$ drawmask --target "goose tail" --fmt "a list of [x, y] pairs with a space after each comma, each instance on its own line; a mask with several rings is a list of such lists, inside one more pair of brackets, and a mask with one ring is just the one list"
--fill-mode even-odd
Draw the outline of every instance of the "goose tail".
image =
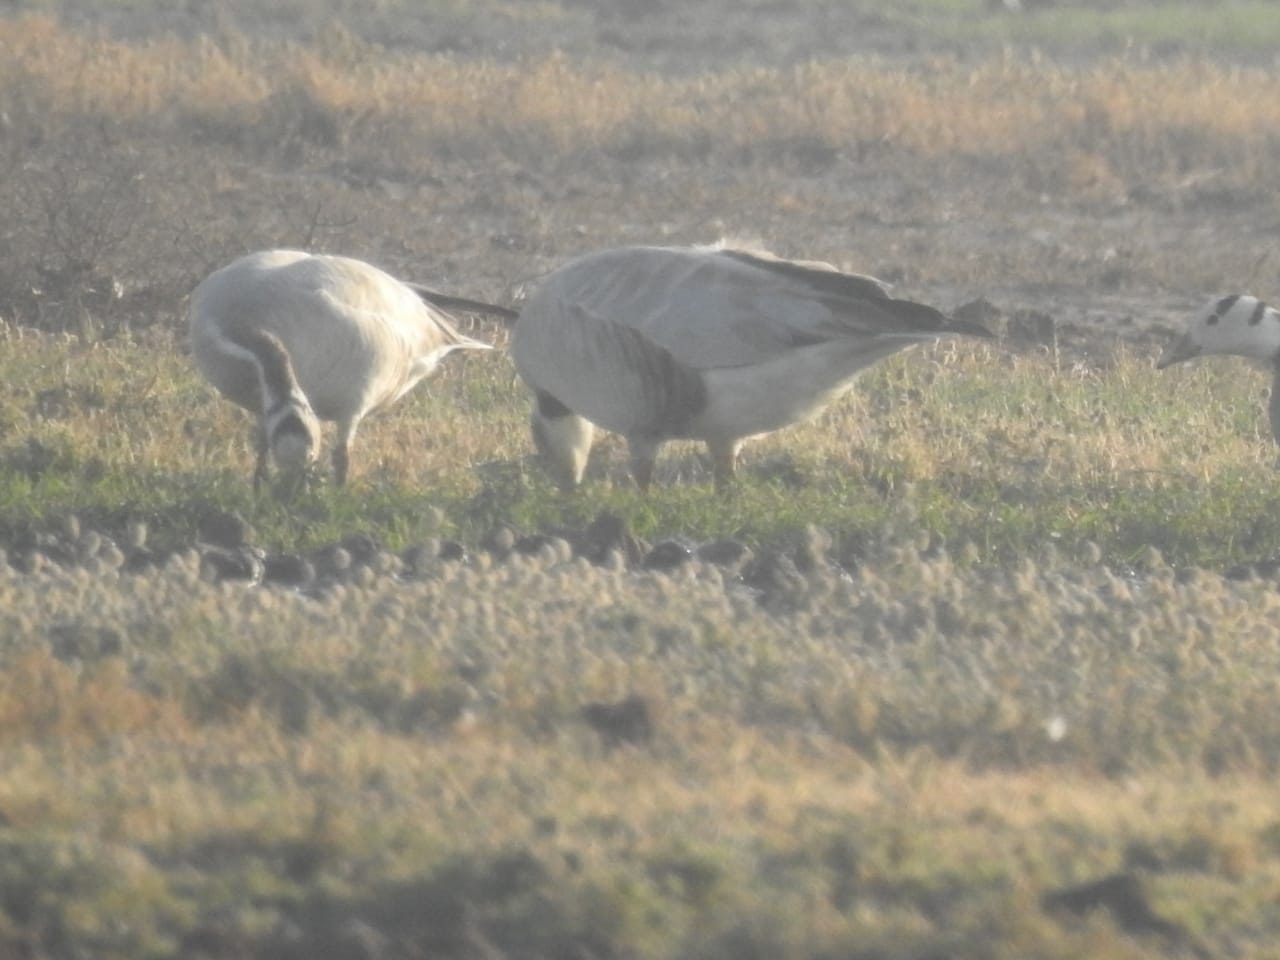
[[443, 293], [418, 283], [406, 283], [406, 285], [426, 303], [439, 309], [464, 312], [496, 317], [509, 323], [513, 323], [518, 316], [517, 310], [483, 301]]

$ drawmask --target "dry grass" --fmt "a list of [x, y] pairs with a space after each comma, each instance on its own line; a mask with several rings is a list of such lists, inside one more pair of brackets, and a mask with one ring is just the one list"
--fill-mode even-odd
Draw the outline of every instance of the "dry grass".
[[290, 127], [260, 131], [354, 142], [392, 124], [399, 129], [406, 155], [413, 150], [563, 154], [596, 150], [743, 151], [899, 147], [928, 156], [1059, 156], [1061, 185], [1080, 190], [1108, 178], [1160, 180], [1203, 168], [1217, 170], [1228, 184], [1266, 177], [1280, 114], [1280, 82], [1269, 71], [1191, 60], [1168, 63], [1123, 57], [1081, 69], [1009, 56], [974, 65], [943, 59], [901, 66], [875, 61], [818, 62], [792, 69], [733, 70], [686, 78], [645, 75], [556, 55], [539, 62], [508, 64], [415, 54], [390, 54], [334, 27], [313, 46], [171, 38], [138, 44], [82, 35], [45, 16], [0, 20], [6, 112], [13, 122], [56, 122], [58, 117], [104, 117], [120, 123], [177, 123], [248, 136], [263, 122], [287, 120]]
[[1051, 541], [1074, 556], [1099, 548], [1107, 561], [1132, 565], [1153, 544], [1173, 563], [1218, 566], [1267, 557], [1280, 543], [1280, 528], [1269, 521], [1274, 453], [1265, 420], [1265, 377], [1227, 358], [1161, 374], [1151, 368], [1151, 355], [1120, 349], [1106, 367], [1062, 366], [1045, 353], [959, 342], [913, 351], [863, 374], [847, 397], [814, 420], [752, 441], [743, 455], [741, 488], [733, 498], [714, 495], [702, 449], [693, 443], [668, 443], [658, 464], [659, 497], [640, 496], [631, 487], [621, 441], [605, 434], [598, 441], [581, 497], [557, 497], [532, 455], [527, 423], [528, 399], [503, 353], [452, 359], [441, 373], [361, 433], [353, 452], [354, 488], [336, 491], [324, 483], [296, 503], [250, 498], [250, 421], [203, 382], [163, 332], [82, 346], [73, 338], [28, 333], [5, 340], [9, 389], [0, 394], [0, 494], [7, 537], [57, 526], [67, 511], [122, 538], [130, 521], [148, 521], [156, 546], [188, 543], [202, 517], [216, 508], [243, 510], [269, 545], [307, 549], [339, 538], [355, 524], [397, 549], [427, 537], [454, 536], [475, 544], [499, 524], [529, 530], [581, 525], [601, 510], [618, 511], [644, 536], [733, 537], [769, 544], [816, 519], [837, 534], [836, 554], [852, 563], [887, 529], [921, 525], [952, 544], [973, 543], [984, 559], [1012, 559]]

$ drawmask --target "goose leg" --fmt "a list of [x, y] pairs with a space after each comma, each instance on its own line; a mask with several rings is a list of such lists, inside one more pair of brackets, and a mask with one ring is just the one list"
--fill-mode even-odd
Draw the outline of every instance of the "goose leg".
[[649, 438], [632, 436], [627, 438], [630, 456], [631, 473], [638, 488], [642, 491], [647, 491], [651, 484], [659, 441]]
[[358, 421], [347, 419], [339, 421], [336, 439], [332, 456], [335, 478], [335, 484], [340, 487], [345, 485], [348, 475], [350, 445], [356, 433]]
[[737, 439], [728, 441], [708, 441], [708, 446], [713, 462], [713, 473], [716, 490], [724, 490], [731, 487], [736, 473], [736, 463], [741, 444]]

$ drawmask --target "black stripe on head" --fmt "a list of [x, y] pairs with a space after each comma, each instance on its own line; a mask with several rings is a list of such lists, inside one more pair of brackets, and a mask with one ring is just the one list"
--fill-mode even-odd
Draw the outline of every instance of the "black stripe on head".
[[312, 438], [311, 431], [298, 413], [294, 412], [283, 417], [273, 424], [271, 430], [271, 442], [275, 445], [283, 436], [295, 435], [310, 443]]
[[1269, 308], [1265, 302], [1259, 300], [1256, 305], [1248, 321], [1249, 325], [1254, 326], [1258, 325], [1261, 321]]
[[558, 419], [572, 414], [571, 410], [551, 394], [538, 389], [535, 393], [537, 413], [545, 419]]
[[1208, 325], [1215, 325], [1236, 303], [1240, 298], [1240, 294], [1232, 294], [1222, 298], [1215, 304], [1214, 311], [1206, 321]]

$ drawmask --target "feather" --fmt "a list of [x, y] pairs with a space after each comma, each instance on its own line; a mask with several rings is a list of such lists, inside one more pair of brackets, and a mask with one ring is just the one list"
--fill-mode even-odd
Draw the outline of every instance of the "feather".
[[[573, 415], [628, 437], [634, 464], [648, 471], [656, 445], [671, 436], [705, 439], [722, 469], [730, 471], [740, 439], [807, 417], [841, 392], [858, 369], [911, 344], [949, 334], [991, 336], [981, 325], [954, 321], [928, 305], [891, 297], [881, 281], [815, 262], [785, 260], [761, 251], [708, 248], [631, 247], [587, 254], [550, 273], [526, 302], [517, 322], [511, 350], [518, 372], [535, 391], [547, 392]], [[582, 433], [563, 431], [580, 445]], [[562, 463], [552, 469], [560, 477], [568, 472]], [[575, 445], [571, 459], [585, 460]], [[541, 449], [551, 434], [543, 428]]]
[[[350, 444], [363, 418], [392, 404], [435, 369], [442, 358], [456, 349], [491, 349], [489, 345], [460, 334], [444, 309], [423, 299], [417, 289], [358, 259], [275, 249], [246, 255], [208, 276], [192, 294], [190, 313], [192, 353], [199, 370], [225, 397], [260, 416], [260, 432], [266, 437], [271, 404], [280, 397], [295, 395], [297, 409], [306, 404], [313, 417], [339, 424], [333, 457], [337, 483], [346, 481]], [[479, 306], [479, 302], [436, 294], [437, 298]], [[259, 476], [265, 473], [260, 446]]]

